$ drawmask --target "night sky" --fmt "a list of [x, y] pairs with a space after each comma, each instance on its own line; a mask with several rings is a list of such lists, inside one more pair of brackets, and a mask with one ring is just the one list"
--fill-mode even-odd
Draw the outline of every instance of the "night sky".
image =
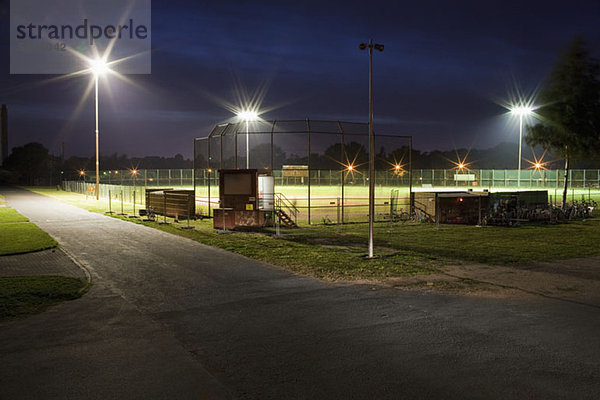
[[[370, 38], [385, 45], [385, 52], [374, 54], [375, 128], [379, 132], [413, 135], [415, 148], [425, 150], [465, 147], [488, 148], [500, 142], [517, 140], [518, 128], [498, 103], [507, 100], [509, 91], [518, 87], [529, 94], [543, 83], [559, 53], [579, 34], [586, 40], [595, 56], [600, 56], [600, 1], [486, 1], [464, 2], [397, 1], [329, 2], [283, 1], [259, 2], [152, 0], [152, 75], [132, 75], [133, 86], [111, 77], [101, 84], [100, 119], [101, 154], [120, 153], [130, 156], [192, 154], [192, 138], [206, 136], [214, 124], [229, 121], [232, 115], [222, 103], [237, 103], [240, 93], [264, 91], [263, 107], [271, 110], [261, 116], [266, 119], [327, 119], [366, 122], [368, 117], [368, 55], [357, 46]], [[93, 97], [86, 98], [80, 113], [74, 113], [90, 78], [84, 77], [48, 83], [52, 76], [30, 75], [9, 75], [9, 23], [8, 0], [0, 0], [0, 103], [9, 104], [10, 147], [37, 140], [58, 155], [61, 142], [65, 143], [66, 155], [92, 156], [94, 149], [93, 122]]]

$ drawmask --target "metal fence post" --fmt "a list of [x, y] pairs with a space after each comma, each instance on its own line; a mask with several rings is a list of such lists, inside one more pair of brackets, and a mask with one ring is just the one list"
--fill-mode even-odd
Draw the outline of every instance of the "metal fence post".
[[126, 215], [124, 214], [123, 205], [123, 190], [121, 189], [120, 193], [121, 213], [118, 215]]
[[337, 232], [339, 235], [340, 231], [340, 215], [341, 217], [340, 210], [340, 199], [338, 196], [337, 200], [337, 204], [336, 202], [337, 208]]
[[194, 229], [194, 227], [192, 226], [190, 226], [190, 220], [191, 218], [190, 213], [191, 207], [191, 203], [192, 195], [191, 197], [188, 193], [187, 200], [187, 208], [186, 212], [187, 216], [187, 226], [182, 227], [181, 229]]
[[109, 199], [109, 211], [106, 213], [110, 214], [114, 213], [112, 212], [111, 201], [112, 196], [111, 195], [111, 191], [109, 188], [109, 197], [108, 195]]
[[129, 217], [134, 218], [138, 218], [138, 216], [136, 214], [136, 208], [135, 210], [136, 204], [136, 191], [134, 186], [133, 197], [133, 215]]
[[169, 224], [166, 219], [167, 210], [166, 205], [166, 192], [167, 191], [163, 190], [163, 222], [158, 223], [163, 225], [168, 224]]

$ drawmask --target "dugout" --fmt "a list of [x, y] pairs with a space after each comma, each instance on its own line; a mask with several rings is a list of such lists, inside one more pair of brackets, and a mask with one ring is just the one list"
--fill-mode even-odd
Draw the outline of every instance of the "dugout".
[[489, 192], [475, 192], [469, 191], [467, 192], [417, 192], [413, 193], [413, 202], [416, 213], [424, 216], [424, 219], [434, 222], [453, 224], [468, 224], [473, 225], [480, 224], [482, 219], [487, 213], [489, 206]]

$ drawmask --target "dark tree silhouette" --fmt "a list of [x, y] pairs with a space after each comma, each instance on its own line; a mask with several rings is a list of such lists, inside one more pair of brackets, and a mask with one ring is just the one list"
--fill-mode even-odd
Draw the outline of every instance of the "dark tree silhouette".
[[564, 166], [563, 209], [567, 198], [568, 176], [571, 160], [578, 157], [596, 157], [600, 148], [600, 82], [598, 78], [600, 71], [600, 65], [597, 60], [592, 58], [582, 39], [575, 39], [567, 51], [558, 60], [539, 96], [539, 101], [543, 106], [536, 112], [539, 116], [541, 122], [533, 126], [527, 126], [526, 142], [531, 145], [540, 145], [552, 150], [566, 160]]
[[17, 178], [18, 182], [28, 185], [33, 185], [37, 184], [37, 180], [41, 178], [51, 176], [51, 159], [47, 150], [41, 143], [29, 143], [21, 147], [17, 147], [13, 148], [11, 153], [3, 166], [8, 170], [17, 174]]

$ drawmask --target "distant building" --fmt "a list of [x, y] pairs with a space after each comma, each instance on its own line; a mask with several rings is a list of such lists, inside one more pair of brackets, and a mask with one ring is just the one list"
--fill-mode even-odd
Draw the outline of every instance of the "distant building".
[[8, 121], [7, 106], [4, 104], [2, 104], [0, 112], [0, 167], [8, 157]]

